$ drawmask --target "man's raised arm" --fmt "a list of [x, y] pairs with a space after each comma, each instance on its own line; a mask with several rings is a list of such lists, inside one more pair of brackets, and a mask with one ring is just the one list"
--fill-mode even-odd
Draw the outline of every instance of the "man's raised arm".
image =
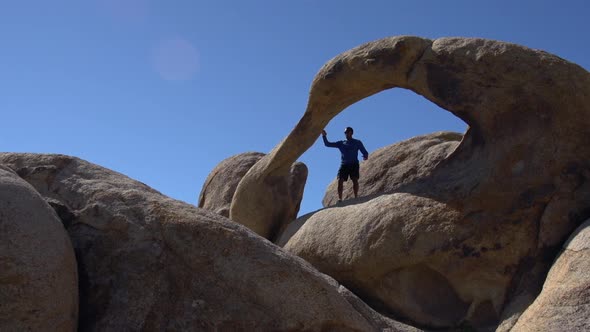
[[338, 142], [329, 142], [327, 139], [327, 134], [325, 130], [322, 130], [322, 136], [324, 144], [327, 147], [338, 147]]

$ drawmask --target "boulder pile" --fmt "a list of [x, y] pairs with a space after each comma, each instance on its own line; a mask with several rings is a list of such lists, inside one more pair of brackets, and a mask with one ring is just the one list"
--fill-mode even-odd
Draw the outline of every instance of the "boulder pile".
[[[197, 207], [168, 197], [124, 175], [74, 157], [52, 154], [0, 153], [0, 330], [82, 331], [122, 330], [277, 331], [405, 331], [474, 329], [484, 331], [590, 331], [589, 283], [590, 151], [590, 73], [575, 64], [545, 52], [503, 42], [473, 38], [443, 38], [432, 40], [407, 35], [376, 40], [343, 53], [326, 63], [313, 80], [307, 109], [291, 133], [268, 154], [246, 153], [223, 160], [204, 183]], [[463, 120], [469, 127], [464, 134], [441, 132], [416, 137], [375, 151], [363, 165], [360, 197], [335, 204], [334, 183], [329, 186], [321, 210], [296, 218], [308, 169], [296, 160], [317, 140], [326, 124], [350, 104], [389, 88], [410, 89]]]

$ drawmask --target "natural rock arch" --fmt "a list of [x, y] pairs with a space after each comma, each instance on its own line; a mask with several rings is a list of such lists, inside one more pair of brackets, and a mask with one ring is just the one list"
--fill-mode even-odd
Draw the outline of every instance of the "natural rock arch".
[[[340, 55], [328, 62], [316, 76], [313, 82], [306, 112], [294, 129], [274, 150], [252, 167], [239, 184], [233, 199], [230, 211], [230, 218], [253, 229], [258, 224], [265, 224], [268, 229], [279, 228], [273, 225], [287, 222], [276, 218], [281, 215], [282, 207], [275, 204], [269, 205], [269, 198], [275, 195], [278, 180], [288, 173], [290, 165], [312, 145], [328, 122], [340, 112], [353, 103], [383, 90], [395, 87], [407, 87], [405, 73], [431, 43], [431, 41], [415, 37], [396, 37], [367, 44]], [[264, 237], [268, 237], [269, 232], [257, 232]]]
[[[588, 113], [579, 111], [589, 109], [589, 73], [578, 66], [550, 54], [509, 43], [473, 38], [442, 38], [434, 41], [414, 36], [399, 36], [382, 39], [359, 46], [337, 56], [324, 65], [313, 80], [307, 108], [302, 118], [289, 135], [251, 169], [239, 184], [230, 207], [230, 218], [247, 226], [264, 224], [266, 229], [276, 229], [276, 223], [290, 222], [276, 218], [281, 215], [282, 207], [268, 201], [277, 187], [277, 181], [287, 175], [291, 166], [315, 141], [329, 121], [351, 104], [384, 90], [396, 87], [412, 90], [465, 121], [470, 126], [461, 145], [449, 162], [456, 159], [481, 165], [480, 159], [489, 159], [480, 147], [484, 145], [497, 146], [507, 142], [509, 146], [524, 150], [534, 132], [526, 131], [527, 127], [536, 126], [545, 127], [560, 135], [559, 148], [567, 141], [568, 151], [562, 151], [569, 159], [578, 160], [576, 154], [588, 155], [587, 135]], [[475, 186], [479, 183], [477, 175], [472, 183], [462, 185], [463, 189]], [[566, 138], [568, 132], [577, 132], [586, 134]], [[548, 135], [543, 143], [551, 143], [552, 136]], [[257, 232], [264, 237], [268, 233], [263, 230]], [[572, 150], [577, 145], [581, 151], [577, 153]], [[554, 167], [552, 173], [561, 171]], [[578, 91], [574, 96], [570, 91]]]
[[[589, 216], [590, 182], [590, 74], [582, 68], [551, 54], [504, 42], [469, 38], [444, 38], [433, 40], [403, 36], [384, 39], [362, 45], [332, 59], [319, 71], [313, 82], [306, 112], [291, 133], [266, 156], [250, 169], [238, 186], [230, 210], [230, 218], [250, 227], [276, 229], [277, 225], [289, 221], [281, 219], [281, 207], [271, 200], [281, 179], [288, 173], [290, 165], [315, 142], [321, 131], [332, 118], [353, 103], [381, 91], [395, 87], [410, 89], [465, 121], [469, 128], [458, 148], [425, 179], [397, 190], [397, 194], [359, 200], [356, 207], [322, 210], [309, 220], [329, 220], [322, 235], [312, 226], [297, 233], [295, 243], [286, 247], [359, 293], [383, 303], [393, 298], [388, 308], [409, 319], [428, 326], [447, 326], [456, 322], [456, 316], [482, 325], [496, 320], [524, 276], [531, 271], [544, 271], [543, 264], [549, 264], [559, 246], [574, 228]], [[436, 273], [469, 308], [442, 317], [424, 310], [426, 303], [412, 303], [416, 311], [408, 310], [394, 300], [398, 294], [395, 289], [373, 290], [366, 287], [376, 280], [394, 280], [419, 265]], [[311, 238], [342, 231], [332, 223], [347, 217], [357, 218], [349, 223], [360, 230], [382, 225], [379, 212], [391, 208], [388, 233], [372, 238], [378, 251], [348, 252], [351, 256], [338, 257], [338, 252], [346, 252], [346, 242], [367, 240], [340, 233], [333, 236], [332, 247], [315, 247], [323, 240]], [[354, 271], [356, 262], [375, 271], [373, 276]], [[430, 212], [411, 220], [409, 232], [404, 226], [410, 216], [417, 216], [426, 207]], [[456, 268], [455, 259], [468, 266], [468, 275]], [[404, 244], [418, 246], [418, 252], [411, 252]], [[438, 222], [442, 214], [448, 217], [443, 224]], [[387, 299], [378, 297], [386, 292], [390, 295]], [[337, 274], [348, 269], [353, 273]], [[383, 251], [392, 257], [381, 257]]]

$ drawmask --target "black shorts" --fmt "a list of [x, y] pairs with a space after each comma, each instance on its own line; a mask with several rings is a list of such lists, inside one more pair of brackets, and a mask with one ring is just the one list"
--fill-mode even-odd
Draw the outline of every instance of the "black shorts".
[[359, 177], [359, 163], [353, 163], [349, 164], [342, 164], [339, 169], [338, 172], [338, 179], [340, 180], [347, 181], [349, 177], [352, 179], [358, 179]]

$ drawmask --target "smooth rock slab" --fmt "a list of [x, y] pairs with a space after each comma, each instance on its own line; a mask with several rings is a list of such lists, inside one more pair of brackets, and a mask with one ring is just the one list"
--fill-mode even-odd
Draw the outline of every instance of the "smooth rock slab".
[[73, 248], [67, 233], [56, 214], [33, 187], [19, 177], [11, 170], [0, 165], [0, 331], [76, 331], [78, 314], [78, 284], [75, 258]]

